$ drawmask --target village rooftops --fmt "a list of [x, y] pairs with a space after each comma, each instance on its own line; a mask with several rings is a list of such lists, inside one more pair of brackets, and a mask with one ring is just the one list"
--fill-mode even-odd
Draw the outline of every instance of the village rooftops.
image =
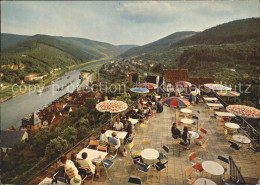
[[28, 138], [28, 135], [26, 131], [11, 131], [5, 130], [7, 131], [1, 130], [1, 148], [13, 148], [13, 147], [16, 143], [20, 141]]
[[190, 77], [189, 80], [190, 83], [196, 85], [198, 87], [204, 85], [202, 84], [210, 83], [214, 83], [214, 81], [212, 77]]
[[188, 73], [188, 69], [163, 69], [163, 72], [165, 83], [174, 83], [180, 81], [188, 81], [189, 79]]

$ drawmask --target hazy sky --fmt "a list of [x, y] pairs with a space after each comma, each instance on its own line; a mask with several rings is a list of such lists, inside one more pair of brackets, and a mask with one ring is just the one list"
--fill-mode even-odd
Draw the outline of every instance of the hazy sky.
[[151, 42], [178, 31], [202, 31], [213, 26], [234, 20], [252, 17], [259, 17], [259, 0], [252, 0], [250, 1], [168, 1], [164, 2], [160, 1], [148, 1], [144, 2], [132, 1], [110, 1], [106, 2], [96, 1], [65, 1], [61, 2], [49, 1], [37, 1], [39, 2], [27, 1], [22, 2], [16, 1], [11, 1], [1, 2], [1, 32], [27, 35], [42, 34], [79, 37], [106, 42], [113, 44], [133, 44], [142, 45]]

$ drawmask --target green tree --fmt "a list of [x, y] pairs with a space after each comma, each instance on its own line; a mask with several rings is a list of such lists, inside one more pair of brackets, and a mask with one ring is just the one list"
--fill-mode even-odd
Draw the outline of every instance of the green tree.
[[72, 144], [76, 142], [77, 138], [77, 129], [76, 129], [73, 127], [70, 126], [65, 129], [64, 130], [62, 133], [62, 137], [68, 141], [68, 142]]
[[46, 157], [47, 161], [50, 161], [56, 158], [70, 146], [69, 142], [65, 139], [64, 139], [60, 136], [54, 139], [50, 140], [49, 144], [46, 146], [45, 155], [45, 159]]

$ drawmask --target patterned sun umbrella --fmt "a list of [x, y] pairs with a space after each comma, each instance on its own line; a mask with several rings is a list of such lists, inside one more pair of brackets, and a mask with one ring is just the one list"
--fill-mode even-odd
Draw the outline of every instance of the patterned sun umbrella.
[[138, 93], [147, 93], [150, 91], [146, 88], [134, 87], [136, 88], [131, 88], [130, 91]]
[[140, 84], [139, 87], [142, 88], [152, 89], [156, 89], [157, 87], [157, 85], [153, 83], [142, 83], [144, 84]]
[[221, 96], [227, 96], [231, 97], [240, 96], [240, 93], [239, 93], [232, 91], [224, 91], [216, 93]]
[[204, 84], [204, 86], [210, 89], [220, 91], [229, 91], [233, 89], [230, 87], [225, 86], [221, 84], [217, 84], [209, 83], [208, 84]]
[[260, 118], [260, 110], [253, 107], [242, 105], [230, 105], [226, 107], [226, 110], [238, 116], [249, 118]]
[[191, 83], [186, 81], [178, 81], [180, 82], [176, 82], [175, 85], [183, 88], [186, 88], [191, 86]]
[[185, 107], [189, 106], [190, 104], [190, 102], [186, 99], [185, 99], [178, 97], [168, 97], [163, 99], [162, 100], [163, 104], [167, 105], [169, 107], [174, 107], [175, 109], [175, 123], [176, 121], [176, 108]]
[[169, 107], [179, 108], [182, 107], [186, 107], [190, 105], [190, 102], [186, 99], [178, 97], [169, 97], [162, 99], [163, 104], [167, 105]]
[[102, 102], [101, 102], [96, 105], [96, 109], [101, 112], [120, 113], [119, 112], [125, 111], [128, 107], [128, 106], [125, 102], [121, 101], [113, 100], [107, 100]]

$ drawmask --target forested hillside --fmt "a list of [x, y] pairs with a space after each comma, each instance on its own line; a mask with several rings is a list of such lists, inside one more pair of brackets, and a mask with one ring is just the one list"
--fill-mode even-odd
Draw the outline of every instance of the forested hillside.
[[173, 44], [172, 47], [176, 47], [192, 45], [208, 44], [212, 45], [216, 45], [226, 43], [231, 43], [241, 41], [246, 41], [260, 36], [260, 18], [249, 18], [251, 19], [246, 19], [234, 21], [223, 24], [210, 28], [191, 37], [182, 40], [178, 42]]
[[109, 58], [117, 56], [121, 52], [117, 47], [110, 44], [89, 40], [87, 39], [75, 38], [57, 37], [45, 35], [35, 35], [27, 38], [21, 42], [19, 42], [15, 45], [2, 49], [2, 57], [1, 64], [3, 75], [3, 81], [10, 83], [14, 83], [18, 81], [23, 79], [26, 74], [31, 73], [37, 73], [42, 75], [49, 72], [55, 68], [64, 68], [68, 66], [75, 65], [85, 62], [106, 57]]

